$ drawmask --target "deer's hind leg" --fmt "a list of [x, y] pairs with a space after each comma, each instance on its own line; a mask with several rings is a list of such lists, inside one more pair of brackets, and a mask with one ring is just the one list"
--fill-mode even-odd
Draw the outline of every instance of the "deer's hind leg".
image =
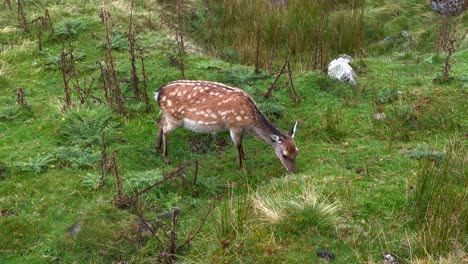
[[166, 121], [164, 115], [158, 122], [158, 128], [156, 140], [156, 149], [157, 151], [161, 151], [162, 150], [161, 146], [162, 148], [163, 131], [163, 127]]
[[169, 162], [168, 151], [168, 134], [183, 124], [183, 120], [178, 120], [170, 116], [166, 115], [160, 120], [158, 130], [158, 140], [157, 144], [160, 145], [161, 138], [162, 136], [162, 141], [163, 159], [166, 164], [170, 163]]

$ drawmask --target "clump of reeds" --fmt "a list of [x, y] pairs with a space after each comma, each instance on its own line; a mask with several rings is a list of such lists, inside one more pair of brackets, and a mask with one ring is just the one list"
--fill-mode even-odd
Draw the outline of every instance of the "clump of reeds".
[[[207, 48], [214, 54], [221, 56], [232, 48], [239, 52], [239, 62], [269, 69], [274, 62], [280, 63], [286, 59], [290, 59], [292, 63], [304, 69], [323, 67], [326, 59], [332, 55], [347, 53], [351, 54], [361, 49], [363, 43], [362, 22], [362, 8], [364, 4], [362, 0], [338, 1], [307, 1], [293, 0], [282, 3], [244, 0], [229, 0], [221, 2], [213, 0], [205, 0], [201, 12], [197, 13], [197, 24], [201, 24], [196, 29], [196, 38], [202, 38], [200, 42], [205, 43]], [[235, 32], [227, 35], [226, 32]]]
[[442, 160], [439, 162], [433, 159], [420, 159], [414, 181], [415, 185], [410, 197], [410, 210], [416, 224], [418, 232], [417, 236], [418, 246], [421, 252], [427, 252], [432, 255], [439, 256], [443, 255], [451, 251], [454, 245], [461, 244], [466, 237], [466, 220], [468, 217], [468, 211], [466, 207], [467, 201], [466, 179], [467, 180], [466, 168], [468, 157], [463, 141], [453, 140], [446, 146]]

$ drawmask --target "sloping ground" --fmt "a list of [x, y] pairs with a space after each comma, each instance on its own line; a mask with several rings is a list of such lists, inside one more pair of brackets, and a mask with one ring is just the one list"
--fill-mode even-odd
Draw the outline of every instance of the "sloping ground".
[[[175, 243], [178, 263], [326, 263], [326, 255], [337, 263], [381, 263], [383, 254], [391, 253], [405, 263], [463, 263], [466, 259], [466, 193], [466, 117], [468, 53], [466, 39], [451, 57], [450, 81], [442, 83], [432, 81], [442, 74], [445, 56], [427, 52], [434, 44], [439, 18], [417, 1], [374, 1], [367, 3], [365, 15], [370, 54], [356, 59], [353, 64], [362, 93], [357, 95], [350, 86], [333, 81], [320, 72], [297, 73], [293, 64], [293, 83], [301, 101], [296, 105], [291, 100], [287, 75], [280, 78], [271, 98], [267, 99], [262, 96], [277, 75], [253, 74], [253, 67], [232, 64], [205, 56], [192, 41], [187, 44], [189, 53], [185, 58], [186, 78], [219, 81], [240, 87], [250, 93], [273, 123], [285, 132], [296, 119], [299, 123], [295, 139], [299, 148], [298, 175], [287, 175], [269, 146], [247, 133], [244, 146], [248, 159], [244, 170], [237, 169], [235, 150], [227, 132], [210, 135], [199, 135], [181, 129], [171, 134], [169, 145], [172, 164], [164, 165], [160, 154], [154, 150], [157, 120], [160, 114], [154, 102], [149, 113], [143, 103], [133, 99], [126, 36], [130, 6], [126, 1], [24, 1], [27, 20], [32, 21], [48, 8], [55, 30], [54, 36], [46, 29], [42, 36], [42, 51], [38, 50], [38, 24], [32, 25], [30, 34], [24, 34], [18, 22], [16, 9], [8, 9], [6, 0], [0, 14], [0, 263], [86, 262], [95, 263], [141, 263], [171, 260], [170, 249]], [[145, 49], [145, 63], [149, 97], [163, 83], [181, 78], [173, 27], [157, 1], [136, 1], [135, 26], [139, 33], [138, 44]], [[115, 60], [126, 100], [127, 116], [123, 117], [104, 104], [103, 81], [98, 65], [105, 60], [105, 31], [99, 16], [101, 6], [106, 6], [111, 14]], [[74, 52], [79, 85], [84, 92], [90, 86], [92, 95], [85, 104], [80, 104], [77, 90], [72, 86], [72, 107], [64, 112], [63, 76], [58, 62], [62, 48], [69, 50], [70, 45]], [[166, 181], [140, 196], [137, 203], [120, 209], [115, 168], [122, 179], [122, 192], [132, 195], [177, 170], [196, 159], [199, 167], [188, 165], [181, 177]], [[414, 37], [410, 45], [398, 42], [380, 48], [384, 36], [394, 36], [407, 29]], [[115, 157], [114, 170], [109, 170], [100, 188], [104, 145], [108, 158]], [[25, 105], [18, 104], [18, 88], [23, 88]], [[177, 229], [173, 228], [174, 208], [178, 208]], [[138, 73], [143, 87], [142, 64], [138, 61]], [[375, 113], [385, 114], [385, 120], [373, 119]], [[106, 144], [102, 143], [102, 130], [106, 133]]]

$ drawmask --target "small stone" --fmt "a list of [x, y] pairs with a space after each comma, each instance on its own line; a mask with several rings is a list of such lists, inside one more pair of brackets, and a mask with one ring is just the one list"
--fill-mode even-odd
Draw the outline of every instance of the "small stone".
[[332, 253], [326, 250], [321, 249], [323, 250], [318, 250], [317, 252], [317, 256], [320, 258], [322, 258], [328, 261], [333, 261], [335, 259], [335, 255]]
[[399, 264], [399, 262], [396, 257], [391, 254], [384, 254], [384, 260], [386, 264]]
[[376, 120], [382, 120], [386, 119], [386, 117], [385, 113], [374, 113], [373, 115], [373, 119]]
[[76, 237], [81, 230], [82, 226], [82, 222], [80, 221], [78, 221], [72, 225], [69, 229], [69, 234], [73, 236], [74, 237]]

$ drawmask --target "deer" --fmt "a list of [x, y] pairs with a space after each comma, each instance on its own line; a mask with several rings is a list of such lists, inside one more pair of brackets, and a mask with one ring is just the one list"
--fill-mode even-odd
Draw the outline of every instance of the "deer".
[[261, 139], [272, 146], [276, 155], [288, 173], [297, 173], [295, 161], [299, 151], [294, 140], [297, 124], [297, 120], [286, 135], [279, 131], [267, 118], [257, 105], [250, 95], [241, 89], [216, 82], [206, 81], [179, 80], [163, 84], [155, 93], [155, 99], [163, 115], [158, 123], [156, 148], [163, 153], [163, 161], [169, 165], [168, 148], [168, 136], [170, 132], [182, 126], [192, 131], [200, 133], [214, 133], [228, 130], [237, 152], [237, 162], [239, 167], [243, 168], [246, 157], [242, 146], [243, 134], [245, 130], [251, 130]]

